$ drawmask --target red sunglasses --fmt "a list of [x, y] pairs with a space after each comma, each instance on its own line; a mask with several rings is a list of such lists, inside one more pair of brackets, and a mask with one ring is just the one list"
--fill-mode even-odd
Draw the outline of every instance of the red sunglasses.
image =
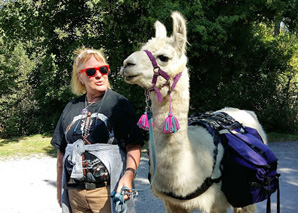
[[107, 75], [109, 71], [109, 65], [104, 65], [97, 67], [87, 68], [80, 70], [80, 73], [85, 72], [86, 76], [89, 78], [94, 77], [96, 73], [96, 71], [98, 71], [103, 75]]

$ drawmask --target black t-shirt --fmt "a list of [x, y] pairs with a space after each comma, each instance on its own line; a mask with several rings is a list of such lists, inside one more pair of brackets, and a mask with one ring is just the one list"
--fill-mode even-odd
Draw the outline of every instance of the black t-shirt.
[[[64, 154], [67, 143], [73, 143], [79, 139], [83, 139], [83, 135], [89, 135], [85, 138], [92, 144], [97, 143], [103, 143], [118, 144], [124, 147], [128, 144], [142, 145], [144, 144], [142, 136], [137, 124], [137, 118], [132, 106], [128, 100], [123, 96], [113, 91], [108, 89], [103, 97], [97, 103], [89, 104], [86, 103], [86, 94], [69, 102], [65, 108], [57, 124], [51, 143], [56, 149], [62, 151]], [[90, 124], [86, 114], [82, 113], [82, 109], [86, 108], [91, 113], [90, 118]]]

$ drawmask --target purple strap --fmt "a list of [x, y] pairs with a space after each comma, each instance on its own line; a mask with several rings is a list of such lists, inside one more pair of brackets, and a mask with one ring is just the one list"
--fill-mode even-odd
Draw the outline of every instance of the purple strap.
[[155, 70], [156, 69], [158, 68], [158, 72], [155, 72], [154, 77], [155, 81], [154, 86], [156, 82], [156, 80], [159, 75], [166, 79], [168, 81], [170, 78], [170, 76], [162, 70], [161, 70], [156, 61], [154, 57], [150, 51], [146, 50], [144, 50], [147, 54], [152, 63], [153, 66]]
[[176, 75], [173, 79], [174, 80], [172, 86], [171, 85], [171, 90], [174, 90], [175, 87], [182, 74], [182, 72], [180, 72], [180, 73]]
[[151, 53], [150, 51], [146, 50], [144, 50], [147, 54], [151, 61], [154, 68], [155, 70], [155, 68], [159, 68], [156, 61], [154, 57]]
[[159, 89], [155, 87], [152, 89], [154, 89], [157, 95], [158, 101], [159, 102], [163, 101], [162, 100], [162, 97]]
[[[153, 90], [156, 92], [159, 103], [160, 102], [162, 101], [162, 97], [160, 91], [157, 87], [155, 87], [157, 80], [158, 76], [162, 76], [167, 82], [162, 86], [170, 85], [169, 84], [168, 80], [169, 82], [170, 77], [167, 73], [162, 70], [161, 70], [156, 61], [154, 57], [150, 51], [146, 50], [144, 50], [148, 56], [151, 61], [154, 68], [154, 75], [152, 81], [152, 88], [148, 90]], [[172, 84], [171, 89], [172, 91], [175, 87], [182, 74], [182, 72], [178, 74], [173, 78], [173, 86]], [[155, 71], [158, 67], [158, 71], [156, 73]]]
[[153, 87], [156, 85], [157, 79], [159, 75], [157, 74], [159, 73], [154, 73], [153, 80], [152, 78], [152, 83]]

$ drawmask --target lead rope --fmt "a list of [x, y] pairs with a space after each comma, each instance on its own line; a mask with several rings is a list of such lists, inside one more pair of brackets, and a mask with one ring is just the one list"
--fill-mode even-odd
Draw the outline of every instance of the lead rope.
[[153, 164], [153, 176], [149, 185], [149, 186], [143, 189], [131, 189], [127, 187], [123, 187], [119, 193], [116, 193], [116, 191], [111, 192], [111, 196], [115, 205], [115, 212], [120, 213], [122, 213], [126, 211], [126, 206], [127, 208], [126, 202], [124, 199], [125, 194], [126, 195], [132, 195], [130, 196], [135, 197], [139, 194], [138, 193], [146, 190], [150, 188], [154, 181], [156, 172], [156, 158], [155, 143], [153, 131], [153, 126], [152, 117], [149, 105], [148, 103], [149, 99], [149, 95], [147, 92], [146, 97], [146, 111], [145, 111], [148, 124], [149, 135], [150, 159], [152, 160]]

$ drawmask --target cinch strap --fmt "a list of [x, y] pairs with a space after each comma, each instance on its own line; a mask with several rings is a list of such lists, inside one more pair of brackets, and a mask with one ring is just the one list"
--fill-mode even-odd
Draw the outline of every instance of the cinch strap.
[[213, 183], [219, 183], [221, 179], [221, 177], [214, 179], [210, 178], [206, 178], [204, 182], [197, 190], [192, 193], [191, 193], [186, 196], [178, 196], [171, 192], [169, 193], [163, 193], [166, 195], [176, 199], [183, 200], [189, 200], [197, 197], [204, 193]]

